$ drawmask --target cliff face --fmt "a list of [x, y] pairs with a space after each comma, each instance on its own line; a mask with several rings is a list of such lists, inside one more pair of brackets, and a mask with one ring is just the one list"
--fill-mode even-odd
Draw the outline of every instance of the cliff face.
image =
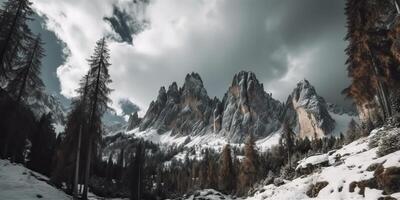
[[271, 94], [266, 93], [262, 84], [259, 83], [254, 73], [242, 71], [234, 76], [232, 83], [222, 101], [223, 108], [217, 116], [222, 116], [221, 125], [221, 133], [234, 141], [239, 141], [244, 139], [250, 133], [257, 137], [265, 137], [280, 128], [280, 118], [283, 112], [283, 105], [278, 101], [272, 98]]
[[254, 73], [242, 71], [235, 75], [229, 87], [222, 100], [216, 98], [212, 99], [208, 96], [203, 84], [202, 80], [198, 74], [194, 73], [188, 74], [183, 85], [180, 89], [175, 82], [171, 84], [167, 90], [163, 87], [160, 88], [158, 98], [151, 103], [148, 110], [143, 119], [139, 119], [136, 115], [131, 116], [130, 123], [130, 129], [138, 126], [140, 131], [151, 129], [156, 129], [159, 134], [169, 131], [174, 135], [183, 136], [191, 136], [207, 134], [218, 134], [224, 137], [231, 142], [242, 142], [249, 134], [253, 134], [257, 138], [264, 138], [280, 129], [284, 118], [288, 119], [292, 127], [298, 132], [300, 137], [320, 138], [331, 132], [335, 128], [335, 123], [329, 114], [327, 105], [325, 101], [322, 97], [318, 96], [314, 88], [309, 82], [305, 80], [299, 83], [293, 92], [289, 97], [286, 105], [272, 98], [271, 94], [266, 93], [262, 84], [257, 79]]
[[295, 127], [296, 132], [298, 132], [300, 137], [319, 138], [323, 137], [331, 133], [335, 127], [335, 122], [332, 118], [329, 113], [327, 104], [324, 99], [317, 94], [315, 89], [307, 80], [303, 80], [297, 84], [297, 86], [289, 97], [287, 101], [287, 108], [286, 117], [290, 122], [291, 126]]
[[214, 102], [209, 98], [199, 75], [195, 73], [193, 73], [186, 76], [184, 84], [182, 88], [179, 88], [175, 82], [170, 85], [167, 92], [163, 86], [159, 91], [159, 94], [157, 100], [152, 102], [140, 125], [140, 131], [145, 130], [151, 127], [158, 129], [160, 134], [171, 129], [173, 134], [186, 135], [193, 134], [197, 134], [205, 130], [210, 123], [210, 119], [215, 106]]

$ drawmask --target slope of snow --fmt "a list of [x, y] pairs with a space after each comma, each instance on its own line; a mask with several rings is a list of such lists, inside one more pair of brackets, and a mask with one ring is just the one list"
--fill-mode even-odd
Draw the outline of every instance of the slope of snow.
[[[161, 134], [157, 133], [157, 130], [152, 129], [139, 132], [138, 127], [132, 130], [125, 133], [131, 135], [138, 138], [142, 138], [146, 140], [162, 146], [180, 146], [182, 145], [189, 148], [194, 148], [196, 151], [204, 149], [212, 149], [216, 151], [216, 152], [220, 152], [225, 145], [228, 144], [235, 147], [242, 147], [245, 145], [242, 143], [230, 143], [227, 138], [220, 134], [208, 133], [203, 135], [189, 136], [185, 136], [171, 135], [171, 131]], [[260, 152], [261, 151], [265, 151], [274, 145], [278, 145], [281, 134], [279, 130], [266, 137], [255, 142]]]
[[304, 168], [308, 166], [307, 165], [311, 164], [312, 165], [316, 165], [325, 162], [329, 161], [329, 159], [328, 154], [321, 154], [323, 155], [319, 155], [311, 156], [300, 161], [296, 169], [300, 168]]
[[[73, 198], [62, 191], [55, 188], [46, 183], [49, 179], [47, 177], [26, 168], [20, 164], [11, 163], [7, 160], [0, 160], [0, 200], [35, 200], [39, 199], [48, 200], [70, 200]], [[95, 200], [106, 199], [97, 196], [90, 192], [88, 195], [89, 200]], [[124, 200], [119, 198], [109, 199], [110, 200]]]
[[[253, 197], [249, 197], [248, 200], [269, 199], [309, 199], [306, 193], [312, 183], [313, 184], [323, 181], [328, 182], [328, 185], [321, 190], [315, 199], [319, 199], [323, 200], [330, 199], [376, 199], [384, 196], [381, 190], [366, 188], [365, 191], [365, 197], [358, 194], [359, 188], [355, 188], [355, 192], [349, 192], [349, 185], [351, 182], [365, 180], [372, 178], [374, 171], [369, 171], [365, 170], [372, 164], [377, 163], [384, 163], [385, 168], [393, 166], [400, 167], [400, 151], [395, 152], [382, 157], [377, 158], [376, 153], [377, 148], [368, 149], [368, 144], [369, 138], [362, 138], [348, 145], [345, 146], [329, 156], [326, 154], [315, 157], [311, 157], [305, 160], [311, 160], [318, 161], [328, 156], [329, 162], [332, 164], [335, 158], [340, 155], [343, 163], [336, 166], [330, 166], [322, 169], [320, 173], [315, 173], [305, 177], [301, 177], [288, 182], [281, 186], [277, 187], [273, 185], [264, 186], [264, 192], [257, 192]], [[400, 194], [397, 193], [390, 196], [399, 198]]]
[[278, 131], [271, 134], [271, 135], [263, 139], [256, 141], [256, 144], [259, 149], [259, 151], [264, 152], [273, 146], [279, 144], [279, 141], [281, 137], [281, 133], [282, 132]]
[[49, 185], [45, 182], [48, 178], [30, 170], [25, 168], [20, 165], [11, 163], [7, 160], [0, 160], [0, 199], [9, 200], [22, 200], [39, 199], [40, 196], [40, 199], [56, 200], [68, 200], [72, 198], [63, 192]]
[[[340, 149], [325, 154], [308, 157], [299, 162], [298, 168], [303, 167], [308, 164], [317, 164], [323, 162], [329, 161], [329, 167], [324, 167], [309, 175], [301, 176], [291, 181], [285, 180], [285, 184], [278, 186], [271, 184], [258, 189], [252, 196], [245, 198], [247, 200], [291, 200], [306, 199], [329, 200], [343, 199], [362, 200], [373, 200], [381, 197], [385, 197], [382, 190], [365, 187], [365, 196], [359, 195], [360, 188], [356, 187], [353, 192], [349, 192], [349, 187], [352, 182], [366, 180], [373, 178], [374, 171], [366, 169], [373, 164], [382, 163], [384, 168], [393, 167], [400, 167], [400, 150], [382, 157], [377, 157], [376, 153], [377, 148], [369, 149], [368, 144], [371, 137], [365, 137], [344, 146]], [[328, 182], [328, 185], [320, 190], [317, 197], [313, 198], [308, 197], [306, 193], [312, 185], [324, 181]], [[195, 199], [214, 199], [206, 196], [190, 196], [182, 199], [190, 200]], [[389, 195], [393, 198], [400, 199], [400, 192]], [[228, 196], [224, 196], [220, 199], [232, 200], [230, 199], [241, 199]], [[202, 194], [209, 190], [202, 190], [197, 194]], [[377, 129], [370, 133], [373, 135], [379, 130]]]

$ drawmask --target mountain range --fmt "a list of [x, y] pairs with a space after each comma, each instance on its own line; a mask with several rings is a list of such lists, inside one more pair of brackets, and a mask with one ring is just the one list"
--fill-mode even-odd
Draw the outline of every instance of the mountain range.
[[303, 80], [299, 82], [288, 97], [286, 102], [281, 102], [273, 98], [271, 93], [267, 93], [253, 72], [242, 71], [236, 74], [222, 99], [209, 97], [199, 74], [195, 73], [188, 73], [183, 84], [180, 88], [175, 81], [167, 88], [161, 87], [155, 100], [151, 102], [146, 114], [141, 118], [135, 113], [131, 114], [126, 129], [127, 134], [146, 139], [156, 143], [160, 143], [192, 146], [197, 145], [210, 145], [210, 142], [227, 143], [243, 143], [246, 137], [251, 133], [258, 140], [269, 144], [273, 138], [276, 144], [283, 123], [288, 123], [293, 130], [302, 138], [308, 137], [310, 139], [334, 135], [338, 135], [346, 130], [348, 123], [354, 115], [354, 112], [347, 111], [336, 105], [329, 104], [320, 96], [308, 80]]

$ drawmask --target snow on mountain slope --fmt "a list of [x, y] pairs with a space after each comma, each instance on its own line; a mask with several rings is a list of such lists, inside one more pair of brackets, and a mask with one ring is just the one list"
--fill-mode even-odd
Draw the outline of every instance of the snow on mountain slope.
[[[161, 134], [158, 133], [157, 130], [153, 129], [141, 131], [137, 128], [132, 130], [125, 133], [136, 138], [141, 138], [145, 140], [158, 144], [162, 147], [175, 146], [183, 146], [189, 148], [193, 148], [197, 150], [206, 149], [212, 149], [218, 152], [220, 152], [225, 145], [229, 143], [231, 146], [242, 147], [245, 143], [235, 143], [229, 142], [229, 139], [223, 136], [218, 134], [209, 133], [202, 135], [188, 136], [172, 135], [171, 131]], [[256, 141], [256, 144], [260, 151], [265, 151], [272, 146], [278, 144], [281, 134], [279, 130], [267, 137]]]

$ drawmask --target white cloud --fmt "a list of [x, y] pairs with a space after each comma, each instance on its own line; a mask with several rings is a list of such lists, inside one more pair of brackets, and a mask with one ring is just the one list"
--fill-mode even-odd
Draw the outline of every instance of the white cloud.
[[[111, 61], [110, 73], [113, 80], [111, 87], [116, 90], [111, 94], [116, 108], [118, 99], [127, 98], [141, 107], [143, 114], [151, 100], [155, 99], [160, 85], [168, 86], [173, 80], [181, 84], [186, 74], [193, 71], [199, 72], [203, 79], [204, 83], [211, 95], [222, 96], [235, 73], [242, 69], [254, 71], [260, 80], [267, 84], [266, 88], [279, 94], [273, 96], [282, 96], [294, 87], [291, 76], [298, 76], [298, 70], [304, 71], [305, 76], [312, 66], [307, 66], [308, 60], [318, 56], [318, 51], [311, 54], [298, 52], [303, 50], [310, 51], [288, 33], [292, 31], [284, 24], [285, 20], [295, 24], [297, 19], [284, 19], [284, 8], [286, 4], [276, 0], [262, 1], [216, 0], [152, 0], [145, 10], [133, 5], [131, 0], [85, 0], [33, 0], [35, 9], [43, 16], [47, 17], [46, 24], [48, 29], [56, 33], [59, 39], [64, 42], [68, 51], [65, 63], [56, 70], [61, 83], [62, 94], [68, 97], [73, 96], [79, 80], [88, 68], [86, 59], [91, 55], [96, 41], [103, 36], [115, 34], [109, 24], [103, 21], [103, 17], [110, 16], [115, 5], [137, 17], [150, 21], [149, 27], [134, 37], [132, 45], [110, 41]], [[308, 34], [299, 34], [299, 40], [321, 39], [327, 35], [323, 33], [317, 36], [301, 39]], [[282, 86], [291, 89], [279, 90]], [[291, 1], [285, 1], [289, 5], [293, 5]], [[315, 41], [311, 41], [309, 46], [313, 46]], [[292, 8], [291, 13], [296, 13]], [[299, 33], [305, 32], [300, 29]], [[284, 32], [280, 33], [281, 28]]]

